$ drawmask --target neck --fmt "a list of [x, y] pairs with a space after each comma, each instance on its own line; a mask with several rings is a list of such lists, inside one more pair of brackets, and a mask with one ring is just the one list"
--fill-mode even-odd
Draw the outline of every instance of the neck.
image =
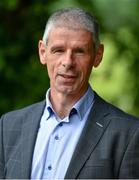
[[69, 94], [68, 95], [63, 93], [57, 93], [53, 92], [53, 91], [51, 88], [50, 95], [50, 100], [53, 107], [53, 108], [60, 118], [62, 119], [67, 116], [68, 116], [74, 104], [83, 96], [85, 92], [81, 94], [77, 95]]
[[61, 94], [57, 94], [54, 96], [53, 97], [52, 93], [50, 93], [50, 100], [53, 107], [55, 111], [61, 119], [62, 119], [67, 116], [68, 116], [69, 113], [71, 109], [75, 103], [75, 100], [73, 100], [68, 96], [63, 95]]

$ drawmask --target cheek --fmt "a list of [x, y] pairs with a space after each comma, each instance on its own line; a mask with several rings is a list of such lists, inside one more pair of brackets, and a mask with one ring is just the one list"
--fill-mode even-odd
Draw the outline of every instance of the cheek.
[[48, 63], [47, 65], [47, 69], [49, 77], [51, 78], [52, 77], [54, 72], [54, 68], [52, 64]]
[[57, 69], [58, 69], [56, 65], [57, 64], [54, 64], [50, 63], [47, 67], [48, 73], [51, 80], [52, 81], [54, 81], [56, 79], [57, 73]]
[[92, 64], [90, 63], [85, 63], [87, 64], [84, 63], [80, 65], [82, 66], [79, 67], [81, 67], [80, 71], [82, 72], [83, 76], [87, 76], [90, 75], [90, 74], [92, 70]]
[[81, 75], [83, 80], [86, 81], [88, 81], [92, 70], [92, 68], [88, 66], [85, 66], [84, 69], [83, 68], [81, 74], [83, 75]]

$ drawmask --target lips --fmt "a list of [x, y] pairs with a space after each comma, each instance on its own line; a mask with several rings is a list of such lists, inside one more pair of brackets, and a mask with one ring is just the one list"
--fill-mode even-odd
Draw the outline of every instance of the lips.
[[77, 77], [74, 75], [62, 74], [59, 75], [61, 76], [68, 79], [75, 78]]
[[67, 81], [67, 83], [74, 82], [77, 77], [76, 75], [66, 74], [58, 74], [60, 78], [61, 76], [62, 82], [63, 80], [66, 84]]

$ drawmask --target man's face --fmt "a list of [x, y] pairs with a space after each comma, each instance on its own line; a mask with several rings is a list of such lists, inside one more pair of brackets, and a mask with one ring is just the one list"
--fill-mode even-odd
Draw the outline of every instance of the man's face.
[[47, 46], [46, 47], [42, 41], [39, 42], [39, 48], [40, 60], [42, 64], [46, 64], [47, 66], [49, 76], [50, 80], [51, 91], [55, 92], [56, 93], [61, 93], [67, 95], [75, 95], [80, 96], [84, 94], [88, 87], [88, 82], [91, 71], [93, 66], [97, 66], [100, 62], [102, 57], [103, 51], [95, 52], [94, 46], [93, 43], [92, 35], [90, 32], [83, 30], [75, 30], [64, 27], [62, 28], [58, 28], [52, 29], [49, 35], [48, 42]]

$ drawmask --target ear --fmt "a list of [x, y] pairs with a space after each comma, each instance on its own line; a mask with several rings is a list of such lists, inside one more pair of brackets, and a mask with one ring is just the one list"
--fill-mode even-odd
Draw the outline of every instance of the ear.
[[94, 63], [94, 65], [93, 65], [95, 68], [98, 67], [102, 60], [103, 56], [104, 48], [103, 44], [100, 44], [98, 48], [96, 49], [96, 53]]
[[39, 54], [41, 64], [45, 65], [46, 63], [46, 46], [42, 40], [40, 40], [38, 44]]

